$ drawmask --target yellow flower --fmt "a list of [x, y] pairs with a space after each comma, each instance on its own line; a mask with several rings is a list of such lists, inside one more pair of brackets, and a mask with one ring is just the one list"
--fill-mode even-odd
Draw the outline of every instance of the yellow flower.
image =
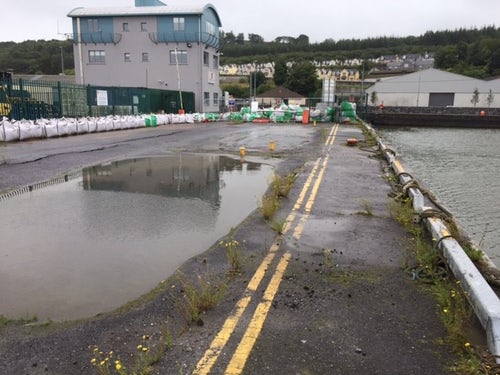
[[145, 352], [149, 351], [148, 350], [148, 348], [146, 347], [142, 347], [142, 351]]
[[467, 342], [463, 345], [467, 348], [468, 348], [472, 345], [468, 342]]
[[120, 362], [118, 360], [117, 363], [115, 365], [116, 370], [118, 370], [118, 371], [122, 369], [122, 366]]
[[97, 362], [96, 358], [92, 358], [91, 361], [92, 364], [95, 364]]
[[137, 347], [138, 350], [141, 350], [143, 347], [140, 343]]
[[448, 309], [446, 308], [444, 308], [443, 311], [445, 314], [448, 313]]
[[101, 367], [102, 366], [104, 366], [106, 362], [103, 360], [100, 362]]

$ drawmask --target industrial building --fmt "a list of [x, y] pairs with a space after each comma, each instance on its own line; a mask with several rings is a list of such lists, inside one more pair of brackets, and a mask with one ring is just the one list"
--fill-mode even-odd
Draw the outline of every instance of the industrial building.
[[431, 68], [395, 77], [380, 79], [365, 91], [368, 96], [368, 104], [375, 105], [408, 107], [487, 107], [496, 108], [500, 107], [500, 79], [490, 80], [481, 80], [437, 69]]
[[167, 5], [157, 0], [135, 0], [135, 6], [123, 7], [75, 8], [69, 12], [68, 17], [72, 17], [76, 82], [85, 85], [133, 87], [168, 90], [175, 90], [195, 93], [195, 112], [218, 112], [222, 98], [219, 82], [219, 58], [221, 54], [219, 40], [220, 19], [215, 7], [210, 4], [195, 6], [185, 5], [173, 6]]

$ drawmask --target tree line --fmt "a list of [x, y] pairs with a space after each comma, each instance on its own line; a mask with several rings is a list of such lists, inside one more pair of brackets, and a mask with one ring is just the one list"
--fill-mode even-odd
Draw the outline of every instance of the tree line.
[[281, 36], [270, 42], [264, 42], [263, 38], [256, 34], [249, 34], [246, 41], [242, 33], [235, 35], [231, 32], [221, 34], [221, 46], [223, 54], [222, 64], [245, 64], [249, 62], [263, 63], [273, 61], [277, 55], [289, 61], [305, 60], [310, 61], [321, 61], [338, 60], [343, 61], [355, 58], [366, 60], [388, 55], [422, 54], [432, 51], [435, 55], [437, 68], [478, 78], [482, 78], [500, 74], [500, 28], [493, 26], [487, 26], [482, 28], [478, 28], [437, 31], [429, 31], [419, 36], [395, 37], [381, 37], [361, 39], [344, 39], [336, 41], [332, 39], [327, 39], [319, 43], [309, 43], [309, 38], [305, 35], [301, 35], [297, 38]]
[[[436, 67], [442, 69], [479, 78], [500, 74], [500, 28], [488, 26], [480, 28], [434, 31], [429, 31], [420, 36], [396, 37], [381, 37], [361, 39], [345, 39], [339, 40], [327, 39], [318, 43], [310, 43], [308, 36], [302, 34], [297, 37], [281, 36], [270, 42], [266, 42], [259, 34], [249, 33], [247, 40], [242, 33], [221, 32], [221, 64], [245, 64], [251, 62], [263, 63], [275, 61], [278, 57], [287, 61], [326, 61], [334, 59], [342, 61], [354, 58], [366, 60], [386, 55], [434, 52], [436, 61]], [[70, 74], [74, 73], [73, 45], [71, 40], [30, 40], [19, 43], [11, 42], [0, 42], [0, 71], [12, 70], [19, 74], [56, 74], [63, 73]]]

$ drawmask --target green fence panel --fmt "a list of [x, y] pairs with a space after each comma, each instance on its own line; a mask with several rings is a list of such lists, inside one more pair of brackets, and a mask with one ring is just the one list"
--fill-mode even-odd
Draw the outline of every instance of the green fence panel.
[[[54, 81], [14, 79], [0, 78], [0, 103], [2, 110], [2, 115], [7, 115], [14, 120], [46, 118], [75, 117], [117, 115], [163, 113], [177, 113], [181, 108], [179, 91], [139, 88], [111, 87], [71, 84]], [[195, 97], [193, 92], [182, 92], [182, 104], [186, 112], [195, 112]]]

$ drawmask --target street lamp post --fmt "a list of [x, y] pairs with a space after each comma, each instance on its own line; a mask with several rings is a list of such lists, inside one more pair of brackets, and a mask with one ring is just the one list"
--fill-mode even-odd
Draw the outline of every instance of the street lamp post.
[[65, 74], [64, 63], [63, 48], [64, 47], [60, 46], [61, 65], [61, 75], [64, 75]]

